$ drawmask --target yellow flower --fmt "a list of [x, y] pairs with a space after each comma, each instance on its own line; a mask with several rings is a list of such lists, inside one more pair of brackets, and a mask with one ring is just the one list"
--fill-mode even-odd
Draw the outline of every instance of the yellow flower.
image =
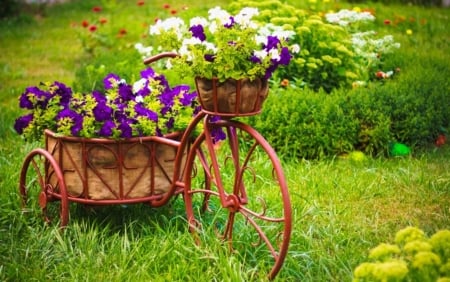
[[361, 8], [356, 6], [356, 7], [353, 8], [353, 11], [357, 12], [361, 12]]
[[412, 35], [413, 31], [411, 29], [407, 29], [406, 32], [407, 35]]

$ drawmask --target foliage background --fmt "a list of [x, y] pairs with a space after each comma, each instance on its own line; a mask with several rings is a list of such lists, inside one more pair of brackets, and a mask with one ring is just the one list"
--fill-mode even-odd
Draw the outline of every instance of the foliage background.
[[[294, 227], [289, 255], [277, 281], [350, 281], [355, 267], [366, 259], [369, 250], [380, 243], [392, 241], [397, 230], [406, 226], [418, 226], [429, 235], [450, 226], [450, 146], [434, 147], [434, 137], [427, 125], [431, 119], [448, 124], [448, 51], [449, 39], [447, 25], [450, 10], [436, 7], [420, 7], [390, 2], [383, 6], [375, 2], [363, 4], [377, 11], [377, 24], [402, 42], [401, 52], [388, 60], [388, 67], [400, 67], [402, 72], [391, 80], [353, 91], [337, 90], [337, 94], [305, 90], [299, 87], [288, 90], [274, 85], [264, 113], [273, 112], [272, 118], [284, 108], [312, 114], [309, 121], [303, 115], [283, 112], [279, 126], [292, 123], [290, 117], [302, 125], [305, 141], [281, 143], [278, 147], [300, 146], [299, 150], [286, 149], [282, 154], [294, 212]], [[24, 143], [11, 127], [18, 114], [17, 98], [26, 86], [43, 81], [61, 80], [70, 83], [76, 79], [75, 72], [90, 64], [99, 72], [113, 68], [132, 74], [127, 69], [142, 68], [122, 53], [133, 47], [126, 43], [139, 41], [149, 21], [171, 13], [162, 7], [165, 1], [153, 1], [143, 10], [131, 0], [119, 11], [114, 10], [114, 41], [119, 49], [109, 53], [107, 45], [98, 57], [106, 57], [97, 62], [83, 52], [77, 28], [83, 19], [98, 18], [92, 12], [92, 7], [116, 1], [82, 0], [44, 8], [26, 7], [33, 14], [21, 14], [13, 18], [1, 19], [0, 31], [0, 281], [72, 281], [76, 280], [91, 281], [215, 281], [264, 281], [264, 272], [250, 265], [247, 258], [231, 253], [213, 236], [204, 238], [205, 245], [197, 247], [186, 229], [182, 202], [179, 198], [174, 205], [155, 209], [146, 206], [106, 207], [91, 212], [75, 205], [68, 231], [61, 234], [57, 228], [44, 226], [37, 211], [20, 209], [17, 187], [20, 168], [25, 155], [32, 149], [42, 145]], [[400, 121], [397, 128], [420, 133], [424, 146], [407, 157], [388, 158], [354, 157], [333, 157], [341, 151], [352, 150], [360, 135], [359, 121], [353, 118], [363, 116], [376, 130], [369, 131], [385, 137], [377, 139], [382, 149], [392, 137], [390, 108], [395, 108]], [[321, 160], [289, 158], [291, 152], [323, 156], [322, 151], [331, 154]], [[198, 1], [186, 3], [191, 8], [182, 13], [194, 15], [209, 8]], [[323, 2], [317, 1], [313, 8], [309, 1], [290, 1], [290, 4], [318, 11]], [[389, 27], [382, 24], [385, 18], [402, 20], [398, 25]], [[337, 136], [351, 142], [330, 143], [329, 136]], [[408, 20], [410, 16], [428, 21], [426, 26]], [[283, 139], [270, 132], [263, 132], [264, 136], [273, 138], [274, 143]], [[116, 37], [118, 30], [124, 27], [129, 31], [125, 37]], [[285, 125], [286, 134], [296, 134], [297, 129]], [[336, 123], [331, 129], [326, 124], [314, 123], [313, 117], [319, 121]], [[208, 1], [208, 5], [225, 4], [229, 1]], [[174, 7], [182, 8], [178, 1], [167, 1]], [[360, 99], [369, 102], [357, 108]], [[419, 110], [430, 111], [425, 118]], [[407, 28], [413, 31], [412, 36], [406, 34]], [[347, 6], [346, 2], [337, 2], [342, 7]], [[313, 146], [316, 139], [321, 148]], [[426, 120], [418, 124], [414, 119]], [[299, 99], [293, 102], [294, 93]], [[357, 111], [349, 116], [350, 109]]]

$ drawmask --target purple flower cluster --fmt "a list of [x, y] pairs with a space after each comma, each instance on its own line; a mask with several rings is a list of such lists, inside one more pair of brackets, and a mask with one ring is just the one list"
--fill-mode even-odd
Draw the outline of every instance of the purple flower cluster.
[[[196, 91], [190, 91], [189, 85], [179, 85], [171, 87], [164, 76], [157, 74], [153, 69], [149, 68], [141, 72], [141, 79], [132, 85], [127, 83], [116, 74], [108, 74], [103, 80], [105, 92], [95, 91], [88, 94], [74, 93], [71, 88], [57, 81], [52, 84], [42, 84], [37, 87], [28, 87], [19, 99], [19, 107], [31, 111], [15, 120], [14, 127], [17, 133], [24, 135], [28, 139], [36, 139], [43, 135], [43, 129], [49, 129], [55, 132], [65, 135], [84, 137], [98, 137], [125, 138], [148, 135], [163, 135], [167, 133], [184, 129], [177, 127], [177, 120], [182, 119], [190, 120], [198, 112], [197, 95]], [[179, 123], [185, 125], [189, 122], [184, 121]]]

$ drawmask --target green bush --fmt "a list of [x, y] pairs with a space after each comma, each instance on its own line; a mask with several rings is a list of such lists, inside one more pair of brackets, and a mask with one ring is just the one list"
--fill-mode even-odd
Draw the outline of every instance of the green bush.
[[369, 254], [369, 261], [361, 263], [354, 271], [354, 282], [375, 281], [415, 281], [419, 282], [450, 281], [450, 230], [441, 230], [437, 232], [429, 238], [424, 233], [421, 229], [414, 227], [407, 227], [397, 232], [395, 239], [395, 244], [383, 243], [372, 249]]
[[346, 111], [342, 104], [346, 101], [337, 95], [329, 95], [322, 91], [317, 92], [307, 89], [300, 91], [284, 90], [272, 86], [271, 92], [261, 115], [252, 118], [250, 121], [268, 140], [270, 144], [274, 147], [279, 155], [291, 158], [318, 158], [341, 153], [351, 151], [358, 138], [358, 125]]
[[19, 9], [19, 5], [18, 0], [2, 0], [2, 2], [0, 6], [0, 19], [14, 16], [18, 13]]
[[293, 40], [301, 46], [301, 52], [288, 67], [277, 71], [276, 76], [282, 78], [287, 78], [296, 80], [297, 84], [304, 85], [315, 90], [324, 89], [328, 92], [335, 88], [343, 86], [350, 86], [354, 80], [358, 80], [360, 74], [354, 72], [359, 69], [356, 64], [356, 58], [352, 50], [350, 35], [345, 29], [339, 26], [325, 22], [322, 17], [277, 0], [267, 0], [265, 1], [234, 1], [229, 6], [232, 11], [237, 11], [246, 6], [255, 7], [260, 10], [260, 14], [257, 19], [263, 22], [270, 22], [277, 25], [281, 25], [296, 32], [296, 36]]
[[[299, 44], [301, 48], [300, 54], [294, 58], [288, 67], [278, 70], [276, 74], [280, 79], [287, 78], [295, 81], [297, 85], [304, 85], [315, 90], [323, 89], [328, 92], [341, 87], [349, 88], [355, 83], [364, 83], [375, 78], [375, 72], [384, 62], [384, 55], [392, 52], [399, 46], [389, 34], [381, 38], [375, 31], [367, 30], [374, 19], [370, 14], [347, 10], [335, 17], [340, 21], [331, 23], [323, 16], [324, 10], [320, 14], [315, 11], [301, 9], [277, 0], [249, 1], [235, 1], [230, 4], [230, 8], [237, 11], [245, 6], [257, 7], [260, 11], [259, 20], [263, 22], [270, 22], [277, 25], [281, 25], [296, 32], [296, 37], [291, 40]], [[342, 19], [349, 22], [346, 26], [340, 24]]]
[[[418, 5], [431, 6], [433, 5], [438, 6], [442, 4], [442, 0], [373, 0], [371, 1], [375, 3], [392, 4], [409, 4], [407, 5], [413, 4]], [[368, 1], [364, 0], [350, 0], [347, 2], [352, 3], [364, 3]]]
[[404, 143], [413, 148], [423, 147], [433, 142], [438, 135], [450, 127], [449, 85], [438, 66], [435, 71], [429, 70], [430, 77], [418, 77], [409, 73], [385, 84], [371, 83], [367, 88], [358, 88], [351, 90], [340, 89], [329, 93], [307, 89], [302, 90], [291, 88], [286, 89], [273, 86], [271, 92], [264, 106], [264, 110], [261, 115], [251, 118], [250, 122], [265, 136], [280, 155], [296, 158], [319, 158], [347, 153], [357, 150], [373, 156], [388, 155], [390, 146], [394, 142]]

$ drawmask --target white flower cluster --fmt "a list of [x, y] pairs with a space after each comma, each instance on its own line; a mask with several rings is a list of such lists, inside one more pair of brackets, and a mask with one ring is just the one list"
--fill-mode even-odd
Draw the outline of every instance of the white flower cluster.
[[392, 35], [387, 35], [381, 38], [376, 39], [372, 37], [377, 33], [374, 31], [368, 31], [366, 32], [361, 32], [352, 34], [352, 44], [355, 50], [355, 52], [361, 56], [371, 60], [376, 60], [380, 54], [386, 54], [391, 52], [395, 49], [400, 48], [400, 43], [395, 42]]
[[326, 20], [330, 23], [337, 24], [341, 26], [347, 26], [352, 23], [366, 21], [371, 21], [375, 20], [375, 18], [371, 13], [367, 12], [360, 12], [344, 9], [336, 13], [327, 13], [325, 16]]
[[[212, 34], [216, 34], [219, 26], [230, 25], [234, 23], [238, 24], [241, 30], [248, 29], [259, 30], [255, 38], [256, 42], [262, 44], [268, 44], [268, 36], [275, 36], [281, 40], [286, 40], [294, 36], [296, 32], [284, 30], [282, 27], [271, 24], [267, 24], [261, 27], [255, 22], [251, 18], [259, 14], [258, 9], [247, 7], [242, 9], [237, 15], [233, 16], [225, 10], [219, 7], [215, 7], [208, 11], [208, 18], [200, 17], [195, 17], [190, 20], [188, 27], [182, 19], [177, 17], [173, 17], [163, 20], [158, 20], [154, 25], [150, 26], [150, 35], [159, 35], [165, 32], [174, 32], [182, 44], [179, 50], [173, 50], [182, 56], [186, 56], [188, 62], [193, 59], [190, 46], [203, 46], [207, 51], [211, 51], [212, 54], [216, 54], [219, 50], [214, 43], [206, 40], [203, 41], [196, 37], [184, 38], [190, 27], [197, 26], [201, 26], [206, 29]], [[262, 59], [268, 56], [274, 60], [280, 60], [280, 55], [278, 50], [274, 49], [267, 52], [264, 50], [255, 50], [254, 55]], [[297, 53], [301, 50], [298, 44], [291, 45], [291, 52]], [[145, 50], [142, 45], [135, 48], [142, 54]]]
[[147, 58], [147, 57], [151, 56], [151, 55], [153, 51], [153, 47], [151, 46], [145, 46], [141, 43], [136, 43], [134, 46], [137, 51], [141, 54], [143, 58]]

